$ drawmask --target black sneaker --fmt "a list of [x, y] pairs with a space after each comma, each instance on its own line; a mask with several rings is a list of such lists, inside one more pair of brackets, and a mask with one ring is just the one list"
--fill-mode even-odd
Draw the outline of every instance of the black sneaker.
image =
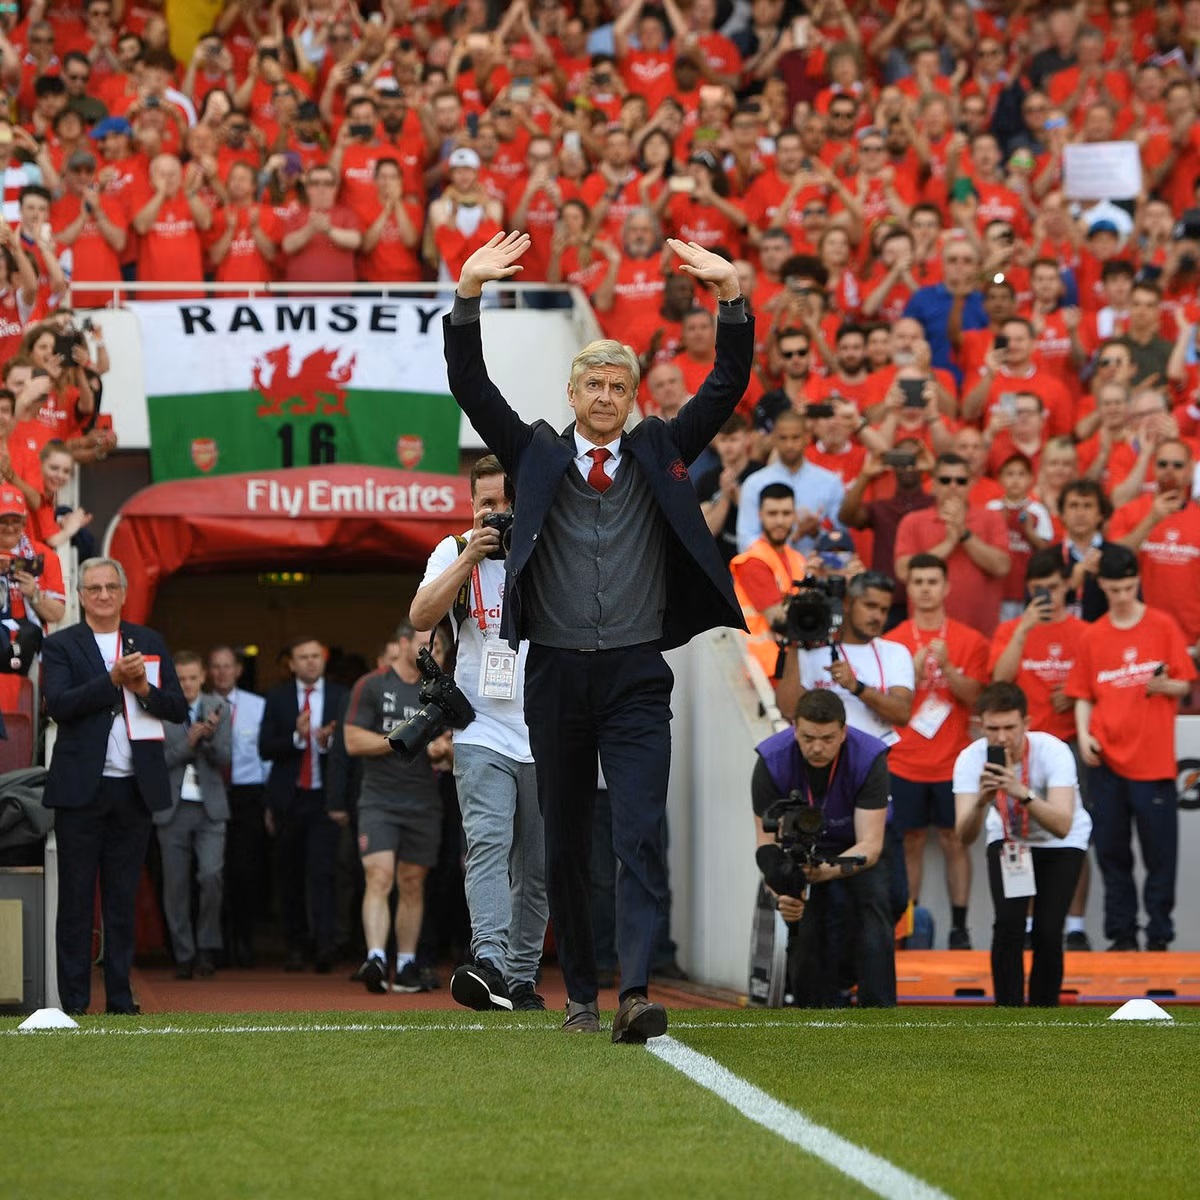
[[1089, 952], [1093, 949], [1086, 931], [1076, 930], [1066, 934], [1064, 945], [1065, 950], [1076, 952]]
[[514, 985], [510, 990], [510, 994], [514, 1011], [543, 1011], [547, 1008], [544, 997], [537, 993], [533, 983], [523, 982]]
[[960, 929], [952, 928], [949, 933], [948, 940], [948, 949], [953, 950], [972, 950], [972, 945], [968, 930], [964, 928]]
[[476, 1011], [503, 1010], [512, 1011], [514, 1006], [503, 977], [492, 961], [480, 958], [457, 968], [452, 977], [450, 987], [452, 997], [458, 1004]]
[[374, 994], [387, 994], [387, 980], [386, 961], [376, 957], [368, 957], [355, 974], [355, 980], [363, 983], [367, 991]]
[[396, 993], [419, 993], [427, 990], [415, 961], [409, 961], [402, 969], [397, 972], [392, 984], [392, 991]]
[[1139, 945], [1136, 936], [1132, 937], [1121, 937], [1114, 939], [1108, 947], [1108, 952], [1134, 952], [1139, 950]]

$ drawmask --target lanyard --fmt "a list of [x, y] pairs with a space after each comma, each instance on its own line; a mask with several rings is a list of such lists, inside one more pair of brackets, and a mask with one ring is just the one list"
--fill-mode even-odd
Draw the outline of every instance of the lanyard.
[[[930, 691], [934, 690], [937, 678], [941, 674], [941, 670], [937, 663], [927, 653], [923, 671], [923, 685]], [[932, 633], [932, 635], [927, 642], [921, 638], [922, 631], [913, 623], [914, 636], [917, 643], [917, 650], [926, 649], [935, 640], [945, 640], [947, 632], [947, 622], [944, 620], [940, 628]]]
[[[816, 807], [808, 774], [808, 765], [806, 761], [805, 770], [801, 773], [804, 786], [806, 803], [810, 809]], [[841, 748], [839, 748], [832, 762], [825, 793], [826, 800], [832, 790], [837, 767], [840, 759]]]
[[485, 609], [483, 603], [480, 573], [480, 569], [477, 564], [472, 570], [472, 582], [477, 614], [477, 621], [481, 632], [486, 638], [488, 626]]
[[[1027, 805], [1019, 805], [1008, 797], [1007, 792], [997, 791], [995, 801], [1001, 821], [1005, 841], [1028, 839], [1029, 825], [1029, 814]], [[1026, 787], [1030, 787], [1030, 743], [1026, 737], [1022, 760], [1022, 779]], [[1019, 814], [1020, 834], [1014, 832]]]
[[[886, 692], [884, 672], [882, 665], [882, 661], [876, 645], [876, 639], [871, 639], [867, 644], [871, 649], [877, 663], [878, 677], [879, 681], [876, 689], [881, 692]], [[848, 664], [850, 660], [846, 650], [847, 643], [839, 642], [842, 656]]]

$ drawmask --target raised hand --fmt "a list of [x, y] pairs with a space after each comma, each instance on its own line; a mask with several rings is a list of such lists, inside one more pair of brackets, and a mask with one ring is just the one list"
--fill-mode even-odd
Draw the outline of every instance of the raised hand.
[[680, 270], [687, 272], [697, 279], [715, 287], [719, 300], [735, 300], [740, 294], [736, 267], [730, 262], [695, 242], [685, 242], [669, 237], [665, 245], [680, 259]]
[[528, 233], [513, 231], [508, 233], [497, 233], [484, 245], [471, 254], [464, 264], [458, 281], [457, 294], [464, 298], [472, 298], [480, 295], [485, 282], [509, 278], [524, 269], [516, 263], [529, 248], [531, 242]]

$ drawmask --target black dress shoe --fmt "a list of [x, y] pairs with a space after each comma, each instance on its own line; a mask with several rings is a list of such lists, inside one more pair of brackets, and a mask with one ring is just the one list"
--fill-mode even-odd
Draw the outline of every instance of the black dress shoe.
[[1115, 938], [1108, 947], [1108, 951], [1113, 952], [1133, 952], [1139, 950], [1139, 945], [1136, 937]]
[[651, 1038], [665, 1035], [667, 1027], [666, 1009], [660, 1004], [651, 1002], [644, 996], [638, 993], [631, 993], [621, 1004], [613, 1023], [612, 1038], [613, 1043], [643, 1044]]
[[215, 974], [215, 966], [212, 953], [201, 950], [197, 956], [195, 966], [195, 973], [198, 978], [212, 978]]
[[178, 980], [189, 980], [193, 978], [194, 970], [194, 965], [192, 960], [177, 962], [175, 969], [175, 978]]
[[135, 1002], [127, 1006], [106, 1006], [106, 1013], [110, 1015], [122, 1015], [135, 1016], [141, 1014], [141, 1010], [140, 1005]]

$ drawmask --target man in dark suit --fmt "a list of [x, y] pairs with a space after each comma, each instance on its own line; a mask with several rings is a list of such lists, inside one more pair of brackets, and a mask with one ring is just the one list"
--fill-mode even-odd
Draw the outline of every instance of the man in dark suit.
[[85, 1013], [90, 1001], [92, 935], [96, 879], [99, 872], [104, 933], [104, 965], [107, 1012], [137, 1013], [129, 982], [135, 946], [135, 896], [151, 831], [151, 813], [171, 806], [170, 788], [162, 740], [144, 740], [137, 723], [128, 721], [125, 709], [164, 722], [184, 721], [188, 711], [165, 642], [155, 631], [120, 620], [127, 584], [122, 565], [108, 558], [92, 558], [79, 566], [79, 591], [84, 620], [49, 637], [43, 645], [43, 694], [49, 716], [57, 723], [57, 736], [45, 786], [44, 805], [54, 810], [59, 863], [57, 935], [58, 981], [62, 1008], [69, 1013]]
[[286, 970], [303, 971], [308, 944], [315, 946], [315, 970], [328, 974], [336, 958], [335, 875], [339, 827], [328, 810], [344, 815], [341, 797], [333, 797], [327, 807], [325, 759], [347, 702], [347, 689], [324, 678], [327, 651], [318, 639], [305, 635], [293, 640], [289, 648], [289, 666], [295, 678], [267, 693], [259, 737], [259, 755], [272, 764], [266, 787], [268, 813], [280, 845], [285, 930], [287, 942]]
[[[179, 979], [211, 977], [215, 972], [215, 959], [222, 947], [221, 916], [227, 821], [231, 815], [225, 781], [231, 762], [231, 707], [219, 696], [201, 694], [205, 671], [200, 656], [189, 650], [174, 654], [174, 665], [188, 708], [186, 724], [167, 724], [165, 731], [165, 755], [171, 783], [171, 807], [154, 815], [162, 859], [163, 905]], [[193, 857], [196, 863], [195, 880], [199, 903], [196, 924], [192, 925]]]
[[443, 322], [449, 385], [457, 401], [514, 483], [517, 495], [501, 630], [510, 647], [529, 640], [524, 702], [545, 822], [550, 911], [569, 998], [565, 1032], [599, 1031], [589, 875], [591, 812], [597, 781], [597, 751], [612, 800], [614, 850], [619, 860], [617, 935], [622, 992], [612, 1034], [615, 1042], [643, 1042], [666, 1031], [666, 1012], [646, 996], [651, 957], [663, 931], [668, 900], [664, 829], [670, 754], [670, 697], [673, 678], [660, 653], [713, 626], [744, 627], [729, 575], [703, 519], [686, 467], [706, 447], [745, 393], [752, 366], [754, 335], [732, 264], [694, 243], [668, 242], [683, 271], [714, 287], [719, 301], [716, 363], [693, 399], [670, 422], [651, 417], [625, 433], [641, 377], [636, 355], [616, 341], [593, 342], [575, 357], [566, 391], [576, 422], [560, 434], [544, 421], [529, 426], [512, 410], [486, 374], [480, 333], [479, 302], [483, 283], [512, 276], [530, 243], [527, 234], [496, 235], [464, 263], [452, 312]]

